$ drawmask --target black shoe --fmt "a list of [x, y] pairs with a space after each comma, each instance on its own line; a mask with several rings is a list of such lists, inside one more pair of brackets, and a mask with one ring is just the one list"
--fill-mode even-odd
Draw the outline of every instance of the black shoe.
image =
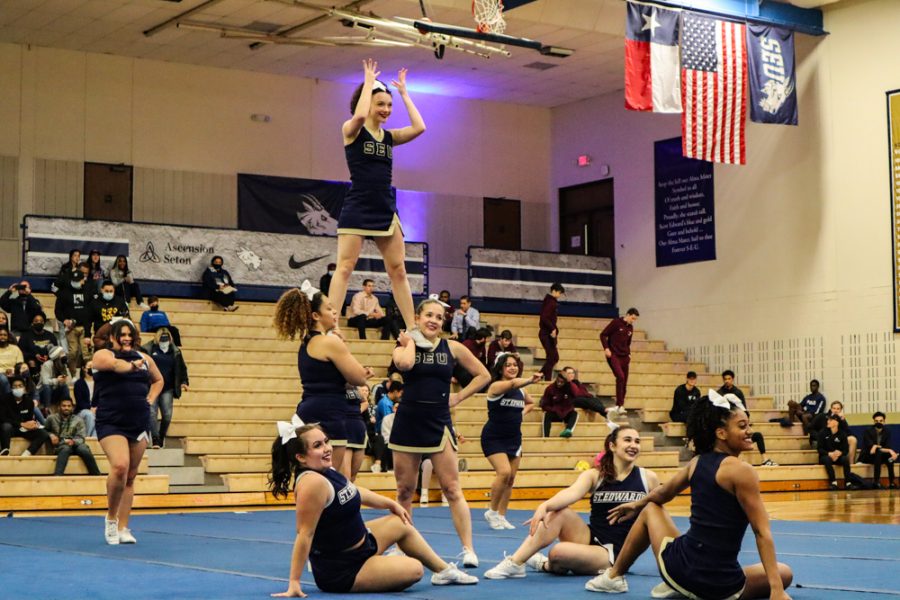
[[846, 483], [845, 484], [845, 489], [848, 490], [856, 490], [860, 488], [852, 482], [848, 482]]
[[877, 482], [873, 483], [873, 489], [883, 489], [883, 487], [880, 482]]
[[897, 489], [898, 487], [897, 483], [896, 483], [893, 481], [892, 480], [889, 484], [889, 488], [892, 489]]
[[830, 484], [830, 488], [835, 491], [839, 489], [838, 486], [838, 482], [836, 481], [831, 481]]

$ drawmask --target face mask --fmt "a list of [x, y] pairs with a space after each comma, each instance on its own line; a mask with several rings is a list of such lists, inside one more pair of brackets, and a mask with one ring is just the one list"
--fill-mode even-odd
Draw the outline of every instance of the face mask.
[[222, 265], [220, 264], [213, 264], [213, 268], [216, 270], [220, 270], [222, 269]]
[[170, 346], [170, 342], [160, 342], [159, 345], [160, 349], [163, 353], [167, 353], [169, 350]]
[[154, 304], [152, 305], [150, 305], [150, 310], [153, 311], [158, 311], [158, 305]]
[[72, 288], [78, 290], [76, 289], [80, 289], [82, 287], [82, 283], [79, 281], [72, 281], [71, 284]]
[[25, 389], [23, 388], [15, 388], [13, 389], [12, 390], [12, 394], [17, 398], [21, 398], [23, 397], [25, 393]]
[[109, 301], [113, 299], [114, 293], [102, 292], [102, 296], [105, 301]]
[[882, 429], [884, 425], [881, 423], [875, 423], [874, 426], [877, 429]]
[[36, 332], [39, 333], [43, 331], [44, 327], [44, 323], [36, 323], [32, 325], [32, 329]]

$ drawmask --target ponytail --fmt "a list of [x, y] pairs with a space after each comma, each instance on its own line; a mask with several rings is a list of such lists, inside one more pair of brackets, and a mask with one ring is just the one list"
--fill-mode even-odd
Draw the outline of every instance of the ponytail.
[[704, 396], [693, 403], [689, 412], [686, 423], [686, 436], [693, 444], [695, 454], [702, 454], [713, 451], [717, 439], [716, 434], [717, 429], [726, 425], [734, 410], [716, 406], [710, 401], [708, 396]]
[[277, 437], [273, 442], [271, 452], [272, 466], [268, 479], [268, 486], [275, 498], [286, 497], [290, 494], [295, 479], [305, 468], [297, 459], [297, 455], [305, 455], [308, 447], [303, 435], [309, 431], [322, 428], [316, 423], [301, 426], [296, 429], [296, 437], [290, 439], [284, 444], [281, 437]]
[[303, 340], [314, 324], [312, 313], [321, 311], [321, 306], [325, 297], [322, 292], [317, 292], [311, 301], [306, 294], [295, 288], [291, 288], [282, 294], [276, 305], [273, 323], [278, 338], [284, 340], [293, 340], [298, 336]]

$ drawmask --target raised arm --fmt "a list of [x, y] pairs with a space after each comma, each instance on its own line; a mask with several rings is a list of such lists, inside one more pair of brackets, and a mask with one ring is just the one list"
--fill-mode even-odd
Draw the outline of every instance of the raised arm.
[[367, 59], [363, 62], [364, 74], [364, 83], [353, 116], [342, 125], [342, 133], [345, 145], [351, 143], [358, 135], [364, 125], [370, 109], [371, 103], [373, 86], [377, 78], [380, 73], [377, 69], [377, 62], [371, 59]]
[[392, 356], [392, 360], [394, 364], [400, 372], [407, 372], [415, 365], [415, 344], [410, 336], [403, 332], [397, 339], [399, 345], [393, 350]]
[[527, 378], [515, 378], [511, 380], [503, 380], [492, 382], [488, 390], [488, 394], [492, 396], [500, 396], [511, 390], [523, 388], [531, 384], [539, 382], [542, 378], [542, 374], [538, 372]]
[[406, 143], [414, 139], [426, 131], [426, 127], [423, 118], [414, 104], [408, 93], [406, 82], [407, 68], [402, 68], [399, 72], [396, 80], [392, 80], [392, 84], [398, 91], [407, 111], [411, 125], [402, 128], [391, 130], [394, 146]]

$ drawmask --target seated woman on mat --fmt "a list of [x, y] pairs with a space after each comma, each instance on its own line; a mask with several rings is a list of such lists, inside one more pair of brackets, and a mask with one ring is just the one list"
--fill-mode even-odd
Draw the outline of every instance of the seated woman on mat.
[[[768, 516], [759, 491], [759, 478], [753, 467], [740, 459], [740, 453], [753, 449], [752, 430], [742, 402], [733, 394], [720, 395], [711, 389], [709, 395], [694, 403], [688, 416], [687, 433], [698, 455], [666, 483], [641, 500], [625, 504], [611, 511], [610, 522], [614, 524], [637, 517], [614, 566], [586, 584], [586, 590], [621, 594], [629, 589], [624, 574], [644, 550], [651, 544], [663, 581], [650, 592], [653, 598], [681, 598], [723, 600], [766, 598], [781, 600], [791, 599], [785, 591], [792, 581], [791, 568], [777, 561]], [[691, 526], [686, 534], [681, 535], [663, 505], [687, 488], [691, 489]], [[748, 522], [752, 527], [762, 563], [742, 568], [737, 559]]]
[[[608, 519], [610, 512], [624, 502], [642, 498], [659, 485], [658, 477], [651, 471], [635, 465], [641, 449], [639, 434], [633, 427], [618, 427], [610, 423], [611, 430], [604, 443], [604, 453], [597, 466], [582, 472], [574, 483], [539, 506], [530, 520], [530, 533], [516, 552], [485, 573], [485, 577], [492, 579], [518, 578], [525, 577], [525, 564], [535, 570], [561, 574], [572, 572], [583, 575], [593, 575], [608, 568], [614, 563], [631, 526], [628, 522], [611, 524]], [[569, 507], [589, 493], [591, 494], [591, 511], [589, 525]], [[549, 551], [549, 558], [537, 552], [556, 540], [560, 541]]]
[[[397, 502], [351, 483], [332, 466], [332, 448], [323, 430], [316, 424], [305, 425], [295, 416], [292, 423], [278, 422], [279, 436], [272, 445], [272, 468], [269, 485], [275, 497], [287, 496], [293, 486], [296, 501], [297, 531], [293, 547], [288, 590], [273, 597], [305, 597], [300, 581], [304, 565], [309, 559], [316, 584], [322, 591], [335, 593], [400, 591], [418, 582], [423, 574], [423, 562], [432, 572], [432, 585], [475, 584], [478, 579], [443, 561], [432, 549], [411, 523], [409, 514]], [[393, 513], [364, 523], [359, 512], [362, 504], [373, 508], [386, 509]], [[396, 543], [406, 556], [380, 556], [384, 550]]]

